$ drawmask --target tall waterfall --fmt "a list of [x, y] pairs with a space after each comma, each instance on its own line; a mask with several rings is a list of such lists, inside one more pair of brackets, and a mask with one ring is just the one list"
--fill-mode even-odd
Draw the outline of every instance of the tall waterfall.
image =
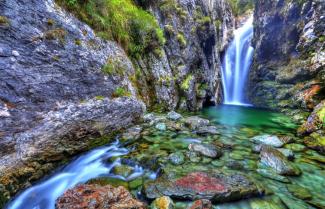
[[224, 94], [224, 103], [234, 105], [247, 105], [247, 101], [245, 101], [245, 95], [244, 91], [247, 80], [250, 67], [252, 59], [254, 49], [251, 45], [251, 40], [253, 36], [253, 16], [247, 20], [247, 21], [243, 26], [234, 31], [234, 39], [226, 51], [223, 62], [222, 73], [222, 78]]

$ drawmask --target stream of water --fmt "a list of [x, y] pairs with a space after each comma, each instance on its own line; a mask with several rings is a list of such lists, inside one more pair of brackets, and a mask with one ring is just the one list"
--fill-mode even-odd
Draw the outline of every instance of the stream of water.
[[234, 105], [248, 105], [245, 96], [245, 89], [248, 77], [250, 67], [254, 50], [250, 43], [253, 36], [253, 16], [247, 20], [247, 21], [243, 26], [237, 29], [234, 33], [234, 40], [230, 44], [225, 54], [223, 62], [222, 73], [222, 79], [224, 94], [224, 103]]

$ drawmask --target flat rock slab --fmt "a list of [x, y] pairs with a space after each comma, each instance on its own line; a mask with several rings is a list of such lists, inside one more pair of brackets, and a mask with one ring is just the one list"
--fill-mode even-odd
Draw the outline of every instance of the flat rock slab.
[[167, 176], [163, 176], [159, 178], [154, 181], [147, 182], [144, 186], [144, 192], [147, 198], [154, 199], [163, 196], [168, 196], [172, 198], [188, 200], [192, 200], [205, 199], [209, 200], [213, 202], [224, 202], [237, 200], [253, 196], [256, 196], [261, 194], [256, 185], [245, 176], [240, 174], [228, 174], [213, 172], [191, 172], [181, 177], [169, 180]]

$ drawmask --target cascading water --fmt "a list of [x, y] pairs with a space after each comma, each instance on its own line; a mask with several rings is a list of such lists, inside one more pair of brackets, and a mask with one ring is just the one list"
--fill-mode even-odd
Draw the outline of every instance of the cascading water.
[[[80, 183], [84, 183], [91, 179], [101, 176], [107, 176], [121, 179], [125, 181], [129, 181], [145, 174], [145, 172], [143, 168], [137, 165], [128, 165], [133, 167], [133, 173], [126, 177], [115, 175], [110, 173], [113, 168], [121, 164], [121, 161], [118, 157], [113, 163], [107, 163], [109, 158], [125, 155], [129, 153], [128, 149], [119, 147], [118, 141], [110, 146], [107, 146], [96, 149], [78, 158], [72, 162], [55, 175], [28, 189], [16, 197], [6, 208], [9, 209], [55, 209], [55, 200], [67, 190], [75, 186]], [[157, 175], [148, 170], [148, 178], [154, 179]]]
[[222, 73], [222, 78], [224, 94], [224, 103], [231, 105], [249, 105], [245, 100], [245, 96], [244, 91], [247, 80], [250, 67], [252, 59], [254, 49], [251, 45], [251, 40], [253, 36], [253, 16], [247, 20], [247, 21], [243, 26], [237, 29], [234, 33], [234, 39], [226, 51], [223, 62]]

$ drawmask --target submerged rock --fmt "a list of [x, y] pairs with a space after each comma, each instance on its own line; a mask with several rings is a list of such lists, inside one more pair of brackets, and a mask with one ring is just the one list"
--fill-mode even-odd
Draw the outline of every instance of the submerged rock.
[[277, 174], [284, 175], [298, 175], [302, 172], [299, 169], [286, 159], [286, 157], [279, 151], [271, 147], [267, 146], [263, 146], [261, 150], [260, 156], [262, 164], [273, 169]]
[[168, 113], [167, 116], [168, 119], [176, 121], [181, 119], [182, 117], [182, 115], [174, 111], [172, 111]]
[[167, 127], [165, 123], [160, 123], [156, 124], [155, 128], [161, 131], [166, 131], [167, 129]]
[[201, 199], [203, 200], [197, 200], [192, 203], [187, 209], [212, 209], [213, 207], [211, 201], [206, 199]]
[[169, 161], [173, 164], [176, 165], [180, 165], [184, 163], [185, 156], [182, 154], [184, 153], [178, 152], [174, 153], [173, 153], [168, 156]]
[[204, 126], [199, 128], [196, 131], [197, 134], [200, 135], [206, 135], [210, 134], [213, 135], [221, 133], [217, 130], [217, 127], [213, 126]]
[[325, 134], [323, 133], [313, 132], [310, 137], [305, 137], [304, 142], [304, 144], [308, 147], [317, 151], [322, 154], [325, 154]]
[[311, 195], [310, 191], [309, 191], [303, 187], [297, 185], [291, 184], [286, 186], [288, 187], [287, 188], [290, 193], [292, 193], [292, 195], [300, 199], [305, 200], [310, 200], [312, 199], [312, 195]]
[[189, 150], [192, 151], [199, 153], [201, 155], [212, 158], [217, 158], [221, 156], [222, 154], [221, 150], [218, 149], [212, 145], [202, 144], [197, 143], [193, 143], [188, 146]]
[[268, 145], [279, 148], [280, 147], [282, 147], [285, 143], [285, 141], [280, 139], [279, 137], [272, 135], [258, 135], [260, 136], [256, 136], [252, 138], [253, 142], [256, 143], [261, 144]]
[[169, 196], [173, 198], [188, 200], [207, 199], [213, 202], [224, 202], [231, 201], [258, 195], [260, 194], [256, 185], [245, 176], [241, 174], [226, 174], [210, 171], [212, 172], [191, 172], [186, 174], [181, 177], [175, 178], [164, 175], [153, 181], [146, 182], [144, 185], [144, 193], [148, 199], [154, 199], [161, 196]]
[[197, 116], [192, 116], [187, 118], [186, 118], [184, 122], [185, 122], [185, 126], [186, 125], [193, 130], [195, 130], [199, 128], [204, 126], [208, 126], [209, 124], [209, 120], [201, 118]]
[[122, 140], [125, 141], [134, 141], [140, 138], [141, 134], [141, 132], [143, 129], [141, 126], [137, 125], [138, 126], [134, 126], [129, 128], [123, 132], [122, 136]]
[[273, 171], [268, 169], [257, 169], [257, 171], [261, 176], [271, 179], [285, 183], [290, 183], [291, 181], [287, 178], [283, 176], [279, 175]]
[[60, 197], [56, 200], [56, 209], [89, 209], [93, 208], [104, 209], [112, 209], [110, 208], [119, 209], [142, 209], [147, 208], [145, 204], [133, 198], [131, 194], [122, 186], [115, 188], [109, 185], [104, 186], [94, 185], [79, 185], [74, 188], [67, 191]]
[[174, 203], [172, 199], [170, 197], [166, 196], [161, 196], [163, 197], [160, 197], [154, 200], [153, 203], [149, 206], [152, 206], [149, 208], [154, 209], [173, 209], [174, 207]]

